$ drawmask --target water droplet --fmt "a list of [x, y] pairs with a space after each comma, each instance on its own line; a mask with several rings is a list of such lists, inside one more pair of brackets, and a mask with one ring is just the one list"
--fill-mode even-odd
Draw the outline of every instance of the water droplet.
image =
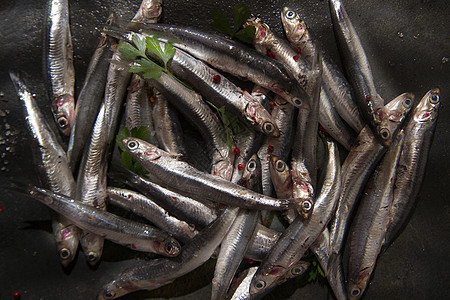
[[5, 123], [4, 127], [5, 125], [5, 130], [9, 130], [11, 127], [9, 123]]
[[417, 34], [413, 36], [414, 39], [418, 39], [420, 35], [421, 34]]
[[444, 64], [448, 62], [449, 60], [449, 58], [444, 56], [441, 61], [442, 64]]
[[404, 33], [403, 33], [399, 31], [398, 34], [397, 32], [398, 37], [403, 38], [404, 37]]
[[5, 109], [5, 113], [8, 115], [9, 115], [11, 111], [7, 109], [6, 111]]
[[5, 136], [10, 136], [11, 135], [11, 131], [9, 130], [8, 129], [5, 133]]
[[5, 117], [6, 115], [5, 111], [1, 110], [0, 111], [0, 117]]
[[0, 156], [0, 158], [5, 158], [6, 157], [6, 153], [1, 153]]
[[4, 160], [3, 164], [4, 162], [4, 165], [8, 165], [9, 163], [9, 161], [8, 160]]
[[0, 97], [4, 97], [5, 95], [6, 94], [2, 91], [0, 91]]

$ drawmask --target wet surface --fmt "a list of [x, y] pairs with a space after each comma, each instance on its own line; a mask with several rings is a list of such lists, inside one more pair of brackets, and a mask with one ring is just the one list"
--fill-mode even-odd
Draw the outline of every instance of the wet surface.
[[[430, 88], [441, 88], [442, 102], [438, 122], [425, 177], [415, 212], [405, 230], [380, 259], [364, 299], [441, 299], [450, 294], [449, 277], [449, 256], [450, 211], [447, 199], [450, 192], [449, 134], [450, 118], [450, 107], [447, 103], [450, 79], [450, 20], [448, 16], [450, 4], [447, 0], [435, 1], [406, 0], [402, 1], [373, 0], [363, 1], [344, 0], [347, 11], [360, 37], [371, 64], [379, 93], [387, 101], [404, 92], [414, 92], [418, 101]], [[78, 255], [75, 266], [66, 271], [60, 266], [50, 228], [48, 209], [36, 201], [2, 188], [0, 203], [0, 299], [13, 299], [13, 292], [19, 291], [22, 299], [94, 299], [103, 284], [112, 279], [114, 275], [144, 256], [110, 243], [106, 244], [102, 261], [96, 269], [90, 269], [82, 255]], [[22, 115], [15, 91], [9, 79], [8, 69], [23, 70], [28, 84], [36, 94], [36, 98], [44, 113], [51, 120], [50, 111], [46, 98], [42, 64], [42, 46], [46, 1], [15, 0], [0, 3], [0, 172], [2, 187], [12, 181], [37, 183], [31, 159], [31, 153]], [[139, 1], [79, 1], [70, 2], [71, 22], [78, 93], [91, 55], [97, 44], [99, 32], [111, 11], [127, 19], [131, 18], [139, 5]], [[251, 11], [267, 22], [276, 31], [281, 33], [280, 10], [284, 4], [296, 9], [303, 16], [313, 35], [335, 61], [339, 61], [331, 26], [327, 1], [262, 1], [245, 1]], [[173, 0], [164, 2], [163, 22], [209, 28], [209, 13], [214, 9], [231, 12], [231, 7], [241, 1], [215, 1]], [[205, 266], [168, 286], [152, 292], [140, 292], [122, 299], [166, 298], [205, 299], [209, 298], [214, 262], [210, 260]], [[299, 282], [291, 281], [269, 294], [266, 299], [331, 299], [327, 286], [316, 283], [299, 288]]]

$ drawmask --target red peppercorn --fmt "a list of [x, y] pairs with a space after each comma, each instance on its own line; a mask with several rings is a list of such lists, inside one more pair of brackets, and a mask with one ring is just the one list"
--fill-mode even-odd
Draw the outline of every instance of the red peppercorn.
[[136, 249], [136, 246], [133, 244], [130, 246], [134, 249]]
[[271, 101], [270, 100], [269, 105], [272, 109], [275, 105], [275, 102], [274, 101]]
[[301, 48], [296, 48], [296, 52], [299, 54], [301, 54], [302, 50]]
[[275, 55], [272, 51], [268, 51], [267, 53], [267, 57], [268, 56], [271, 58], [275, 58]]
[[319, 123], [319, 131], [327, 133], [325, 132], [327, 132]]
[[269, 145], [268, 148], [268, 153], [272, 153], [274, 150], [273, 146], [271, 145]]
[[297, 55], [293, 56], [294, 61], [296, 61], [297, 62], [299, 58], [299, 57], [300, 56]]
[[17, 291], [16, 290], [13, 294], [13, 299], [18, 300], [20, 299], [20, 293]]
[[238, 170], [241, 171], [245, 168], [245, 165], [243, 164], [238, 164]]
[[213, 77], [213, 83], [218, 84], [220, 83], [221, 79], [220, 75], [216, 75], [214, 76]]
[[367, 189], [372, 189], [372, 186], [371, 185], [367, 185]]
[[240, 149], [239, 148], [235, 148], [234, 151], [234, 152], [236, 155], [240, 155]]
[[4, 209], [2, 205], [0, 205], [0, 212], [3, 212]]

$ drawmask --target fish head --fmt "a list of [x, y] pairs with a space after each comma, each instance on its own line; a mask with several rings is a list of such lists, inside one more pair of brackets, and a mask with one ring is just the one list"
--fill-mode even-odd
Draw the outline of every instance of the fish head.
[[290, 169], [286, 162], [281, 159], [280, 160], [277, 156], [271, 155], [269, 161], [269, 169], [270, 175], [272, 179], [274, 182], [274, 184], [280, 187], [284, 190], [292, 190], [292, 183], [291, 178]]
[[140, 8], [135, 16], [132, 21], [134, 22], [143, 23], [155, 22], [155, 21], [159, 20], [160, 17], [162, 12], [162, 0], [144, 0], [141, 4]]
[[311, 263], [306, 261], [300, 260], [300, 261], [291, 266], [286, 274], [286, 280], [292, 278], [299, 276], [305, 273], [310, 266]]
[[120, 280], [114, 280], [104, 286], [102, 290], [98, 295], [97, 299], [100, 300], [106, 300], [115, 299], [140, 289], [131, 284], [129, 284], [125, 281], [118, 279]]
[[75, 119], [75, 109], [74, 105], [75, 101], [73, 95], [65, 94], [66, 95], [55, 96], [52, 103], [52, 111], [54, 115], [55, 120], [60, 131], [65, 135], [69, 135]]
[[430, 122], [436, 119], [438, 115], [438, 111], [440, 104], [440, 92], [438, 87], [427, 92], [418, 104], [414, 111], [413, 115], [413, 119], [417, 122]]
[[281, 266], [276, 265], [272, 265], [261, 265], [257, 271], [252, 279], [250, 286], [250, 294], [252, 297], [258, 294], [263, 294], [268, 290], [274, 287], [280, 283], [286, 280], [286, 276], [287, 269]]
[[178, 241], [177, 241], [173, 238], [169, 237], [161, 241], [153, 241], [152, 243], [156, 253], [163, 255], [167, 257], [175, 257], [179, 255], [181, 251], [181, 247]]
[[244, 184], [245, 188], [253, 189], [253, 186], [259, 182], [262, 182], [260, 181], [261, 175], [261, 170], [262, 168], [261, 163], [257, 155], [253, 154], [249, 160], [247, 162], [243, 171], [243, 172], [242, 176], [238, 182], [238, 184]]
[[103, 249], [104, 243], [104, 239], [98, 235], [87, 232], [83, 232], [80, 237], [80, 242], [84, 251], [85, 256], [87, 261], [91, 266], [95, 266], [99, 261], [101, 257]]
[[300, 17], [292, 8], [284, 7], [281, 13], [281, 18], [284, 29], [285, 30], [287, 39], [292, 43], [296, 43], [302, 40], [306, 36], [307, 32], [307, 27], [304, 21], [300, 19]]
[[264, 134], [277, 137], [280, 133], [278, 127], [269, 112], [257, 101], [246, 91], [241, 95], [249, 100], [247, 105], [245, 107], [243, 113], [246, 118], [250, 123], [258, 128], [260, 132], [264, 133]]
[[371, 267], [367, 267], [360, 270], [357, 275], [356, 280], [350, 278], [348, 283], [347, 288], [349, 299], [355, 300], [361, 298], [366, 288], [370, 278], [373, 268], [373, 266], [369, 266]]
[[145, 160], [150, 161], [156, 160], [165, 154], [169, 154], [164, 151], [149, 143], [139, 139], [130, 137], [121, 139], [124, 146], [127, 152], [129, 152], [133, 157], [139, 161]]
[[65, 225], [59, 222], [53, 222], [53, 230], [57, 246], [58, 256], [59, 254], [61, 264], [66, 268], [75, 258], [78, 246], [78, 229], [73, 225], [63, 226]]
[[390, 145], [395, 137], [397, 132], [401, 127], [407, 116], [412, 107], [414, 100], [414, 95], [411, 93], [403, 93], [392, 100], [384, 106], [384, 110], [380, 109], [377, 113], [381, 121], [377, 128], [378, 132], [377, 136], [378, 136], [381, 143], [386, 146]]

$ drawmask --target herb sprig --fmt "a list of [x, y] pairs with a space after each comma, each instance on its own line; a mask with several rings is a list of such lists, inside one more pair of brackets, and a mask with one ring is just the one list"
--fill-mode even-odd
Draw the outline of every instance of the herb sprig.
[[233, 28], [225, 14], [214, 9], [211, 14], [213, 21], [211, 25], [214, 29], [229, 36], [234, 39], [236, 38], [245, 43], [252, 44], [255, 35], [256, 29], [254, 26], [249, 26], [242, 28], [243, 25], [250, 16], [250, 11], [244, 3], [239, 3], [241, 4], [236, 4], [233, 8]]
[[[173, 76], [167, 69], [167, 62], [175, 55], [176, 51], [170, 43], [165, 43], [164, 49], [162, 49], [158, 40], [153, 37], [148, 37], [142, 38], [135, 34], [132, 37], [133, 46], [130, 42], [123, 42], [119, 44], [118, 49], [123, 56], [128, 59], [134, 59], [134, 62], [129, 71], [133, 73], [143, 73], [143, 77], [147, 79], [159, 79], [163, 71], [164, 72]], [[147, 55], [146, 51], [149, 51], [153, 53], [164, 63], [164, 67], [162, 67], [151, 60]]]
[[116, 137], [116, 142], [121, 152], [121, 162], [124, 167], [132, 171], [138, 175], [142, 176], [146, 176], [149, 172], [136, 160], [128, 153], [122, 143], [122, 139], [126, 137], [131, 137], [138, 138], [145, 141], [150, 142], [150, 137], [149, 128], [146, 126], [142, 126], [137, 128], [132, 128], [131, 131], [125, 126]]

